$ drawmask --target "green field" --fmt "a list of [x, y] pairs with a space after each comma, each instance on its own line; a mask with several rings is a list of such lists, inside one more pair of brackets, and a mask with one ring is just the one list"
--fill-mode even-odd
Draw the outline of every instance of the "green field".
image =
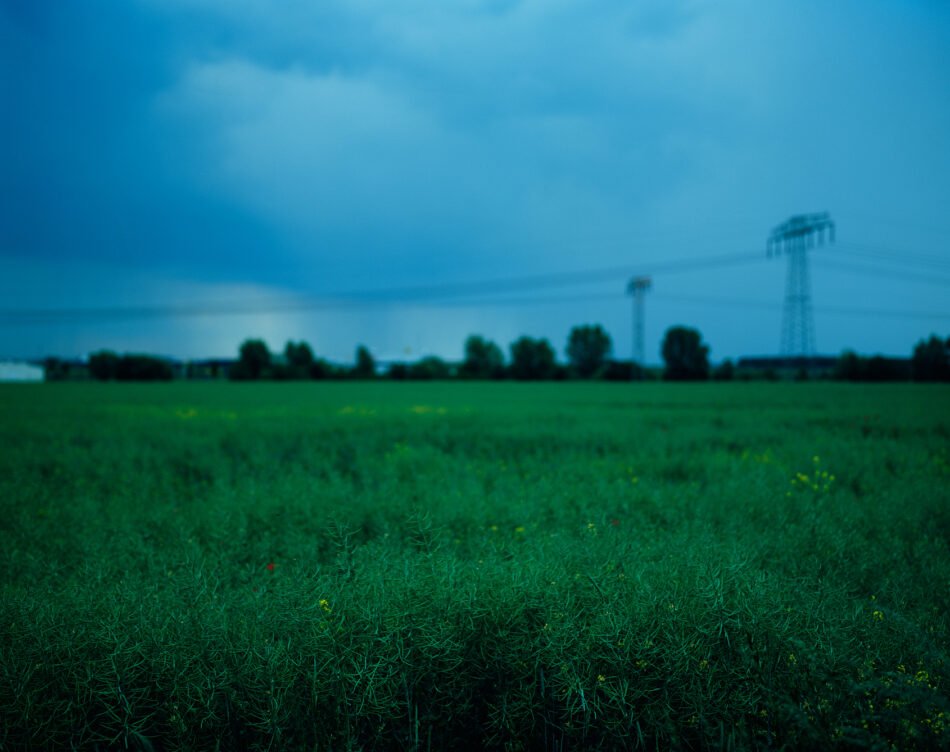
[[950, 390], [946, 386], [809, 384], [714, 384], [308, 383], [302, 384], [29, 385], [0, 387], [0, 634], [0, 749], [323, 749], [950, 748]]

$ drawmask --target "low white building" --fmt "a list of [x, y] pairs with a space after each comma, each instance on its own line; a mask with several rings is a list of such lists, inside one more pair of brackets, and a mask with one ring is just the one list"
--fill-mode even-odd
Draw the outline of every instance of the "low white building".
[[0, 382], [40, 382], [44, 381], [45, 375], [44, 367], [23, 362], [8, 362], [0, 362]]

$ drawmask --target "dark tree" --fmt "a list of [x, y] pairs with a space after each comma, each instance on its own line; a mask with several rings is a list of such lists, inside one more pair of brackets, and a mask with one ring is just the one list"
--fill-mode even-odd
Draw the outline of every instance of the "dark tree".
[[664, 379], [675, 381], [702, 380], [707, 379], [709, 374], [708, 353], [708, 347], [702, 343], [701, 336], [698, 330], [681, 326], [676, 326], [667, 330], [662, 346], [662, 354], [665, 364]]
[[930, 382], [950, 380], [950, 337], [945, 342], [936, 335], [932, 335], [929, 339], [920, 341], [914, 348], [911, 365], [913, 380]]
[[536, 340], [526, 336], [520, 338], [510, 345], [511, 361], [510, 369], [512, 377], [519, 380], [543, 380], [553, 378], [556, 372], [555, 353], [549, 342], [545, 339]]
[[273, 374], [275, 378], [290, 379], [309, 379], [314, 361], [314, 356], [311, 347], [304, 340], [297, 343], [287, 341], [284, 351], [285, 366], [281, 368], [273, 368]]
[[240, 380], [258, 380], [269, 374], [271, 363], [271, 354], [265, 342], [259, 339], [248, 339], [240, 346], [238, 363], [231, 370], [231, 377]]
[[902, 369], [900, 361], [879, 355], [875, 355], [867, 359], [865, 370], [865, 377], [867, 381], [876, 382], [890, 382], [904, 380], [906, 379], [906, 370]]
[[284, 354], [288, 364], [295, 367], [308, 368], [314, 361], [314, 355], [312, 349], [308, 343], [304, 341], [296, 343], [292, 341], [288, 341], [285, 346], [285, 350]]
[[570, 363], [574, 371], [582, 378], [591, 378], [603, 369], [612, 346], [610, 338], [606, 331], [599, 325], [574, 326], [569, 335], [566, 351]]
[[170, 363], [166, 360], [152, 356], [131, 354], [122, 356], [119, 360], [116, 369], [116, 379], [120, 381], [167, 381], [173, 379], [173, 371]]
[[314, 380], [323, 380], [341, 378], [340, 370], [324, 359], [320, 358], [316, 358], [309, 368], [309, 377]]
[[44, 359], [44, 377], [46, 381], [61, 381], [69, 378], [69, 364], [58, 358], [50, 356]]
[[89, 372], [94, 379], [105, 381], [106, 380], [115, 380], [117, 376], [119, 357], [116, 353], [109, 351], [100, 351], [91, 355], [89, 359]]
[[452, 374], [448, 365], [441, 359], [435, 356], [428, 356], [415, 363], [411, 364], [408, 368], [407, 376], [409, 379], [424, 380], [442, 380], [450, 378]]
[[600, 377], [607, 381], [639, 381], [644, 380], [646, 374], [639, 364], [629, 361], [623, 361], [609, 360], [605, 365], [600, 375]]
[[373, 379], [376, 375], [376, 364], [374, 359], [367, 347], [361, 345], [356, 349], [355, 360], [355, 366], [353, 370], [353, 377], [360, 379]]
[[461, 375], [466, 378], [479, 379], [501, 379], [504, 375], [504, 356], [498, 345], [477, 335], [470, 335], [465, 342], [465, 358], [461, 368]]
[[733, 362], [729, 359], [724, 359], [713, 371], [713, 379], [719, 381], [732, 381], [735, 377], [735, 368]]
[[837, 380], [857, 382], [863, 380], [865, 367], [863, 360], [853, 351], [847, 350], [840, 355], [835, 364], [833, 372], [833, 378]]

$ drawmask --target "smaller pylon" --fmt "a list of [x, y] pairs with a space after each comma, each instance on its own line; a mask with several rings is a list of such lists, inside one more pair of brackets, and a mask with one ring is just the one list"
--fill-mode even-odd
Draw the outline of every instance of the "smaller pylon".
[[[633, 366], [631, 370], [633, 380], [637, 379], [645, 367], [644, 335], [645, 325], [645, 308], [644, 304], [646, 292], [652, 287], [652, 279], [647, 276], [639, 276], [631, 279], [627, 288], [627, 293], [633, 296], [633, 343], [632, 360]], [[639, 374], [636, 366], [640, 367]]]

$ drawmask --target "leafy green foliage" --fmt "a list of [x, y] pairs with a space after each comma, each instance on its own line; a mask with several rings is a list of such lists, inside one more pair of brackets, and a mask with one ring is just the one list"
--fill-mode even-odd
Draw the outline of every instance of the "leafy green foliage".
[[170, 363], [166, 360], [157, 357], [145, 355], [128, 354], [121, 357], [118, 362], [116, 369], [116, 379], [120, 381], [167, 381], [172, 379], [173, 375]]
[[239, 361], [231, 368], [230, 377], [234, 380], [258, 380], [270, 375], [270, 371], [272, 358], [268, 346], [262, 339], [248, 339], [243, 342], [239, 349]]
[[433, 356], [427, 356], [408, 366], [406, 377], [415, 380], [444, 380], [451, 377], [452, 372], [448, 364], [440, 358]]
[[486, 379], [501, 379], [504, 375], [504, 356], [498, 345], [478, 335], [470, 335], [464, 344], [465, 357], [460, 370], [460, 374], [463, 378]]
[[109, 351], [100, 351], [90, 356], [89, 363], [90, 375], [95, 379], [105, 381], [166, 381], [172, 379], [173, 373], [169, 361], [154, 356], [134, 354], [126, 354], [121, 356]]
[[877, 355], [869, 357], [860, 356], [852, 351], [844, 351], [836, 362], [833, 374], [835, 379], [855, 382], [864, 381], [876, 382], [895, 381], [907, 381], [910, 376], [907, 360], [888, 358]]
[[119, 356], [114, 352], [102, 350], [92, 354], [89, 358], [89, 368], [90, 374], [94, 379], [102, 381], [115, 380], [117, 373], [119, 360]]
[[511, 353], [510, 371], [513, 378], [520, 380], [542, 380], [554, 378], [557, 369], [554, 350], [546, 339], [535, 339], [525, 336], [512, 343], [510, 347]]
[[665, 364], [664, 379], [672, 381], [694, 381], [707, 379], [709, 374], [708, 347], [702, 343], [701, 336], [698, 330], [681, 326], [675, 326], [667, 330], [662, 345], [662, 355]]
[[353, 377], [361, 379], [370, 379], [375, 377], [376, 373], [376, 365], [373, 357], [367, 347], [361, 345], [356, 349], [355, 362], [355, 366], [353, 370]]
[[945, 341], [933, 334], [928, 340], [923, 340], [916, 345], [912, 357], [912, 370], [914, 381], [950, 381], [950, 337]]
[[288, 340], [285, 346], [284, 353], [285, 364], [281, 367], [273, 369], [274, 378], [300, 380], [310, 378], [315, 363], [314, 354], [309, 344], [304, 341], [298, 343]]
[[724, 360], [713, 370], [712, 375], [713, 379], [717, 381], [732, 381], [735, 377], [735, 366], [732, 360], [728, 358]]
[[319, 384], [47, 385], [0, 387], [0, 634], [0, 747], [7, 749], [612, 749], [633, 748], [946, 749], [950, 743], [950, 550], [948, 426], [950, 392], [943, 386], [818, 384], [485, 384], [340, 382]]
[[602, 371], [605, 367], [612, 346], [610, 337], [600, 324], [577, 326], [571, 329], [568, 340], [566, 351], [570, 363], [576, 374], [582, 378], [590, 378]]

